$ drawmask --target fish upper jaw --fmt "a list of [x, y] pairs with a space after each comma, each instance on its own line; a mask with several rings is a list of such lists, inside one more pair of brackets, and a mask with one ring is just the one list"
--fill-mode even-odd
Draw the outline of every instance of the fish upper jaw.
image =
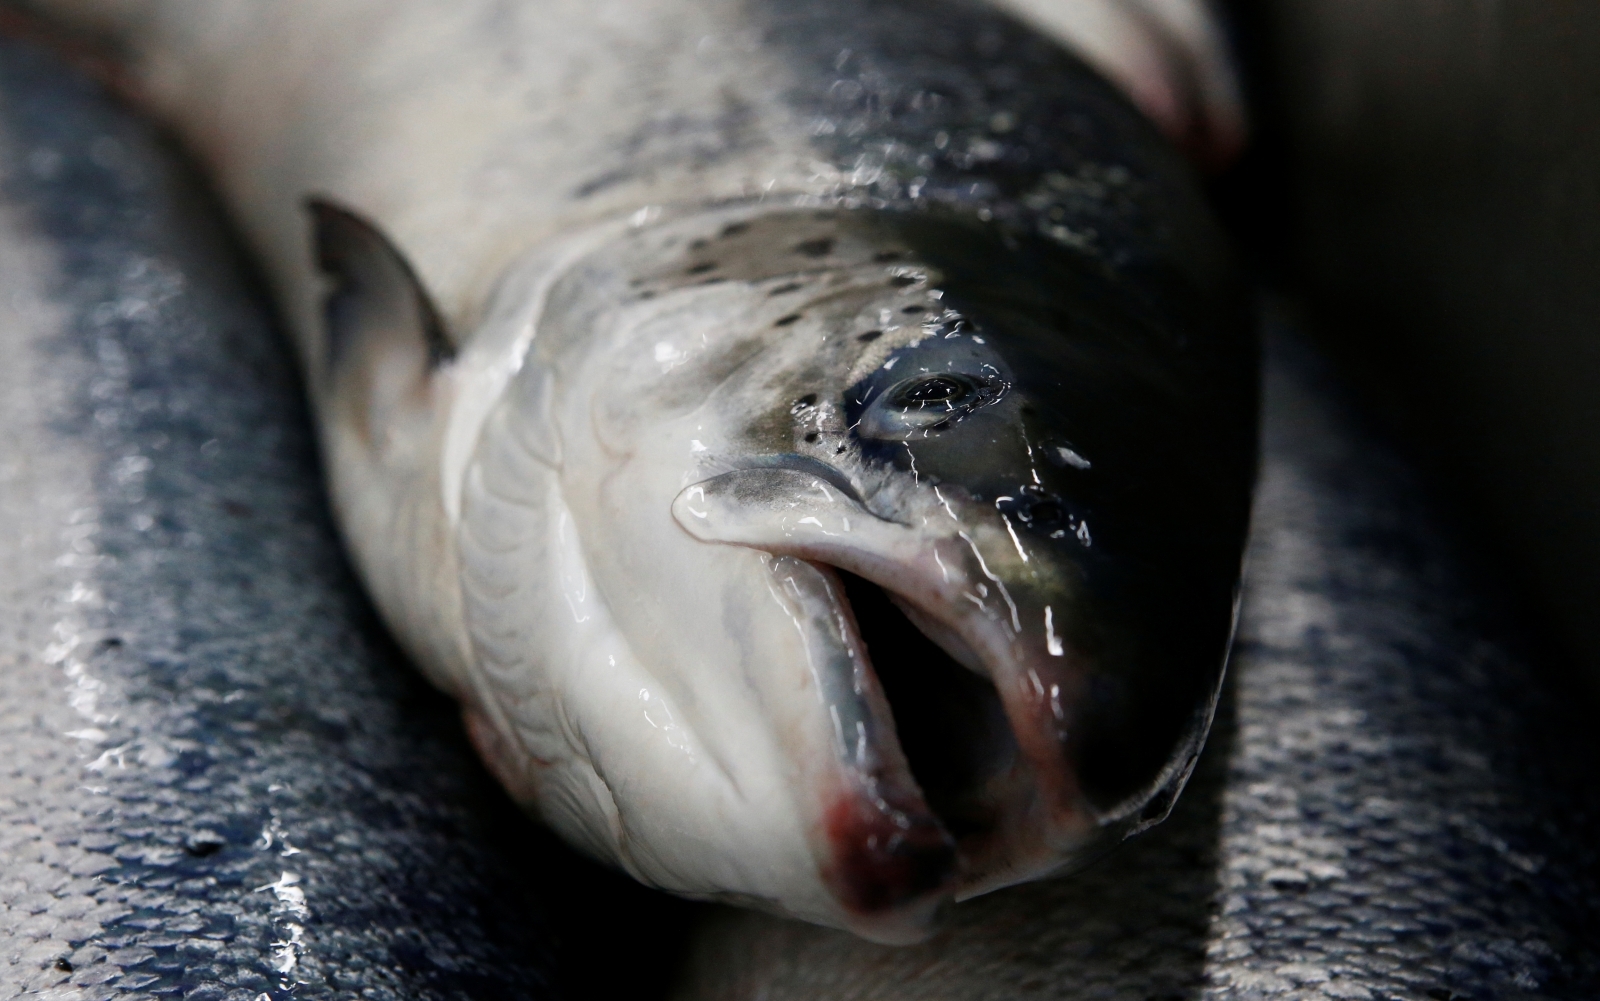
[[[1016, 570], [1012, 542], [991, 508], [962, 504], [948, 491], [934, 497], [904, 524], [873, 515], [856, 495], [808, 469], [769, 464], [725, 473], [683, 489], [672, 506], [678, 524], [700, 541], [757, 548], [787, 565], [805, 564], [828, 581], [843, 581], [837, 595], [840, 646], [850, 651], [858, 673], [897, 704], [876, 744], [881, 766], [876, 778], [912, 806], [927, 804], [927, 816], [955, 845], [951, 877], [922, 891], [962, 899], [1072, 866], [1100, 844], [1115, 840], [1125, 826], [1094, 808], [1079, 786], [1071, 739], [1075, 713], [1083, 712], [1090, 664], [1062, 635], [1070, 608], [1057, 606]], [[880, 623], [895, 616], [888, 606], [898, 606], [910, 626], [948, 654], [947, 674], [921, 678], [894, 647], [919, 640], [883, 631]], [[925, 765], [942, 739], [945, 744], [970, 741], [969, 757], [911, 775], [919, 750]], [[829, 833], [832, 864], [861, 849], [862, 832], [843, 824]], [[986, 715], [940, 702], [942, 695], [925, 690], [943, 683], [962, 689], [966, 702], [992, 701]], [[915, 719], [921, 705], [938, 723]], [[926, 732], [958, 727], [956, 735]], [[833, 888], [842, 901], [850, 891]]]

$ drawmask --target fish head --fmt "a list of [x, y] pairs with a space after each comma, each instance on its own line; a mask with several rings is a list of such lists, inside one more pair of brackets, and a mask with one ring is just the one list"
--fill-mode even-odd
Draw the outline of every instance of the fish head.
[[[1192, 768], [1212, 715], [1231, 629], [1253, 454], [1253, 409], [1241, 380], [1208, 383], [1187, 359], [1183, 333], [1162, 329], [1108, 267], [1076, 250], [958, 216], [747, 207], [653, 226], [574, 273], [552, 295], [529, 368], [543, 374], [542, 428], [560, 441], [562, 488], [592, 587], [698, 763], [666, 774], [641, 750], [605, 778], [628, 828], [624, 785], [643, 801], [627, 844], [653, 843], [673, 857], [623, 863], [649, 881], [688, 894], [738, 899], [892, 942], [920, 938], [944, 903], [1071, 868], [1164, 816]], [[642, 746], [621, 734], [637, 720], [595, 720], [586, 745]], [[632, 686], [597, 671], [583, 684]]]

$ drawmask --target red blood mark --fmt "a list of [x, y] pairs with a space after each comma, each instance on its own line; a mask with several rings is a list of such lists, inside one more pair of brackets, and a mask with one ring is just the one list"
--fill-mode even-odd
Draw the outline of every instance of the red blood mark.
[[839, 796], [825, 814], [826, 833], [832, 849], [832, 862], [823, 875], [843, 907], [861, 916], [889, 910], [953, 884], [956, 874], [955, 843], [933, 817], [923, 812], [909, 812], [880, 808], [870, 797], [851, 790]]

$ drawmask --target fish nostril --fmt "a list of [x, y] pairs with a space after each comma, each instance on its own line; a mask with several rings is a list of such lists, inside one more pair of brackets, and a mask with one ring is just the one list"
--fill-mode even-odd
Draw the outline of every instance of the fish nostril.
[[871, 330], [857, 336], [857, 340], [862, 343], [869, 343], [882, 336], [883, 330]]
[[1058, 501], [1051, 499], [1032, 502], [1025, 510], [1025, 518], [1029, 524], [1042, 528], [1056, 527], [1065, 523], [1067, 519], [1067, 513], [1065, 507]]

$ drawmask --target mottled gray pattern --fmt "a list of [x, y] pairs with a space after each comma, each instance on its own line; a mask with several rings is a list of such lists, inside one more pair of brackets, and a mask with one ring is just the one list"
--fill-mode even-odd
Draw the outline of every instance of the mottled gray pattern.
[[1199, 771], [1168, 822], [1080, 876], [1003, 892], [957, 908], [952, 929], [923, 946], [893, 951], [775, 919], [721, 911], [706, 924], [681, 995], [686, 998], [991, 999], [1044, 998], [1148, 1001], [1334, 998], [1348, 1001], [1586, 999], [1600, 996], [1600, 924], [1594, 798], [1581, 782], [1592, 748], [1527, 668], [1492, 639], [1404, 464], [1362, 431], [1309, 360], [1280, 329], [1267, 380], [1264, 463], [1247, 574], [1247, 595], [1227, 699]]
[[328, 517], [290, 356], [191, 177], [149, 132], [38, 50], [0, 40], [0, 643], [0, 999], [34, 995], [61, 999], [534, 998], [568, 987], [635, 985], [664, 977], [658, 969], [588, 965], [581, 947], [603, 905], [607, 929], [632, 936], [659, 899], [579, 861], [514, 813], [471, 759], [449, 702], [399, 666], [343, 563]]

